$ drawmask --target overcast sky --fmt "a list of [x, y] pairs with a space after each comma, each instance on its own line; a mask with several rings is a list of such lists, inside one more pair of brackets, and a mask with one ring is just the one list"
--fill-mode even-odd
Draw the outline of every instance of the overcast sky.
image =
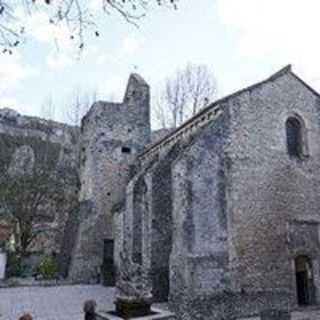
[[[291, 62], [295, 71], [316, 89], [320, 89], [320, 44], [318, 37], [320, 26], [320, 0], [180, 0], [179, 11], [154, 10], [142, 21], [138, 29], [126, 23], [116, 14], [97, 19], [101, 24], [101, 36], [89, 42], [80, 59], [62, 29], [56, 35], [59, 39], [58, 49], [52, 37], [52, 31], [41, 11], [28, 20], [32, 31], [28, 40], [19, 51], [12, 55], [0, 55], [0, 106], [14, 108], [22, 113], [33, 115], [41, 115], [41, 106], [51, 95], [56, 105], [56, 119], [62, 121], [67, 98], [76, 87], [85, 92], [97, 91], [99, 99], [121, 99], [130, 72], [137, 71], [148, 81], [153, 89], [157, 88], [163, 79], [169, 76], [178, 68], [183, 67], [186, 63], [207, 64], [215, 73], [219, 89], [219, 96], [225, 95], [262, 79]], [[94, 9], [99, 0], [90, 0]]]

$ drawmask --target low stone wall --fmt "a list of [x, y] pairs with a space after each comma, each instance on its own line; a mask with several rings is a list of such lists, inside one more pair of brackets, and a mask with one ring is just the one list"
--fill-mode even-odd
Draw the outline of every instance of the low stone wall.
[[299, 310], [291, 312], [291, 314], [284, 312], [278, 313], [280, 312], [270, 311], [264, 312], [259, 316], [246, 317], [242, 318], [237, 318], [237, 320], [319, 320], [320, 318], [320, 308], [318, 307], [309, 307], [311, 308], [306, 308]]
[[67, 280], [36, 280], [33, 278], [10, 278], [0, 282], [0, 288], [24, 287], [36, 287], [63, 286], [70, 285], [74, 284], [71, 281]]
[[291, 313], [291, 320], [319, 320], [320, 318], [320, 308], [314, 309], [316, 308], [305, 308], [305, 310], [297, 311]]

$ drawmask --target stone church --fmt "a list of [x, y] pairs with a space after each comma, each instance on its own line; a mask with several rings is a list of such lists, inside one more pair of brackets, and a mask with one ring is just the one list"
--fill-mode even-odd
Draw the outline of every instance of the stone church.
[[79, 177], [78, 204], [66, 223], [60, 252], [66, 255], [68, 277], [75, 282], [86, 282], [103, 277], [106, 285], [113, 285], [121, 273], [123, 255], [147, 270], [154, 301], [168, 301], [180, 320], [205, 319], [306, 319], [315, 320], [320, 301], [320, 95], [296, 75], [288, 66], [261, 82], [230, 95], [211, 104], [181, 126], [161, 137], [152, 132], [150, 126], [150, 87], [137, 73], [130, 76], [123, 103], [96, 102], [83, 119], [77, 142]]
[[134, 74], [130, 78], [122, 104], [96, 102], [82, 121], [80, 155], [81, 188], [80, 193], [80, 221], [69, 276], [82, 279], [92, 276], [101, 262], [101, 249], [97, 250], [104, 240], [104, 254], [110, 279], [121, 271], [121, 253], [129, 256], [132, 261], [145, 267], [152, 283], [152, 293], [155, 301], [168, 301], [181, 319], [229, 319], [245, 317], [264, 317], [264, 312], [271, 309], [293, 312], [320, 304], [320, 149], [318, 141], [320, 136], [320, 95], [292, 72], [290, 65], [265, 80], [215, 102], [178, 128], [155, 142], [151, 142], [150, 117], [150, 88], [140, 76]]

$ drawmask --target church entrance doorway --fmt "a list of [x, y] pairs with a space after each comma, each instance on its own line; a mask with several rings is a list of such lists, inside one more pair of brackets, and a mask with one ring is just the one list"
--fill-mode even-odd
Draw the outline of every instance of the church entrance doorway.
[[103, 255], [102, 276], [102, 282], [104, 286], [115, 286], [114, 262], [113, 256], [114, 252], [114, 240], [110, 239], [104, 239], [104, 251]]
[[311, 260], [306, 256], [298, 256], [295, 260], [296, 285], [298, 305], [303, 306], [310, 305], [314, 303], [314, 295], [313, 274]]

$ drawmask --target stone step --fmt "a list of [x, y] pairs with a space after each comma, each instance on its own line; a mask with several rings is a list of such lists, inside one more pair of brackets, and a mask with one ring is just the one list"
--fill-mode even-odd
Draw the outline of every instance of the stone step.
[[174, 313], [173, 313], [169, 311], [162, 310], [155, 308], [151, 308], [153, 314], [146, 316], [127, 319], [125, 319], [115, 315], [112, 311], [101, 311], [97, 312], [96, 317], [97, 315], [97, 320], [130, 320], [130, 319], [135, 320], [175, 320], [177, 319]]

